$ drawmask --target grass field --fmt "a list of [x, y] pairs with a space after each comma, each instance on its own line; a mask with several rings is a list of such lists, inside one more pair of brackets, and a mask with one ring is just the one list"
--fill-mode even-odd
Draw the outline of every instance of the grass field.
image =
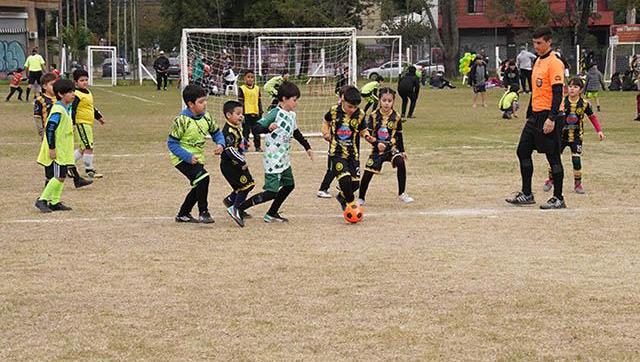
[[[209, 199], [215, 225], [178, 225], [172, 220], [189, 186], [168, 160], [165, 141], [172, 118], [178, 111], [178, 91], [156, 92], [154, 87], [95, 88], [96, 103], [106, 116], [107, 125], [96, 128], [96, 168], [106, 176], [87, 188], [76, 190], [68, 180], [62, 198], [74, 211], [42, 215], [32, 205], [42, 189], [43, 173], [35, 161], [39, 145], [29, 105], [13, 102], [0, 106], [0, 194], [0, 360], [561, 360], [640, 360], [640, 195], [640, 125], [635, 121], [635, 93], [603, 93], [601, 118], [607, 138], [601, 144], [587, 121], [583, 167], [586, 195], [573, 194], [569, 157], [564, 157], [567, 210], [542, 213], [537, 207], [513, 208], [503, 201], [521, 185], [515, 149], [524, 118], [503, 121], [496, 106], [501, 91], [489, 91], [489, 108], [470, 108], [471, 90], [422, 91], [416, 115], [404, 125], [408, 155], [408, 192], [417, 200], [408, 206], [397, 201], [395, 174], [387, 164], [383, 174], [374, 178], [368, 194], [365, 221], [351, 227], [342, 220], [336, 200], [321, 200], [314, 196], [326, 166], [326, 145], [318, 138], [311, 140], [317, 158], [311, 162], [296, 144], [292, 159], [297, 188], [282, 209], [291, 222], [283, 225], [264, 224], [260, 219], [266, 207], [255, 207], [245, 229], [238, 228], [224, 212], [221, 200], [229, 191], [209, 145], [207, 167], [212, 175]], [[535, 155], [534, 187], [538, 204], [549, 197], [541, 190], [547, 169], [543, 155]], [[249, 153], [250, 169], [261, 187], [263, 176], [259, 154]], [[302, 124], [307, 132], [315, 129], [309, 122]]]

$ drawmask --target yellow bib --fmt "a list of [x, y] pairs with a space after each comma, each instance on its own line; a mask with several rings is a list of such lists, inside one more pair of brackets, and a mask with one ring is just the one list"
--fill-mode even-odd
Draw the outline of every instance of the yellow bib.
[[252, 114], [259, 115], [259, 100], [260, 94], [259, 87], [254, 85], [254, 87], [250, 88], [246, 85], [242, 85], [240, 88], [242, 89], [244, 96], [244, 114]]
[[[60, 113], [60, 120], [55, 132], [55, 137], [56, 163], [60, 165], [71, 165], [75, 164], [74, 153], [73, 123], [71, 118], [67, 109], [59, 103], [53, 105], [48, 118], [47, 123], [53, 114]], [[46, 134], [41, 144], [41, 148], [38, 157], [37, 162], [45, 166], [49, 166], [53, 161], [49, 155], [49, 146]]]
[[94, 102], [93, 97], [91, 92], [87, 90], [88, 93], [85, 93], [79, 90], [75, 90], [75, 94], [79, 101], [76, 111], [75, 118], [75, 123], [82, 123], [92, 125], [94, 124]]

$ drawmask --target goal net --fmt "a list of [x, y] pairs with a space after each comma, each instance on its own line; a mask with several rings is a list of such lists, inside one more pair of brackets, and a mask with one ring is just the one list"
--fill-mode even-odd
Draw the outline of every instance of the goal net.
[[238, 98], [238, 88], [244, 83], [243, 76], [248, 69], [256, 74], [256, 83], [261, 89], [262, 108], [265, 113], [272, 102], [272, 96], [266, 92], [263, 86], [270, 79], [288, 72], [289, 80], [300, 87], [301, 96], [296, 109], [298, 126], [305, 133], [320, 132], [323, 116], [331, 106], [337, 103], [335, 91], [338, 79], [343, 79], [348, 84], [355, 84], [357, 71], [354, 60], [356, 56], [355, 28], [292, 28], [288, 29], [183, 29], [181, 48], [181, 88], [189, 84], [199, 84], [208, 91], [208, 110], [220, 123], [224, 118], [221, 107], [225, 101]]
[[112, 46], [87, 46], [87, 69], [89, 76], [89, 86], [115, 86], [117, 82], [117, 78], [118, 72], [125, 73], [126, 70], [123, 64], [117, 64], [116, 47]]
[[611, 28], [611, 36], [609, 40], [609, 45], [606, 56], [605, 75], [605, 81], [610, 82], [613, 75], [617, 73], [622, 77], [626, 73], [636, 78], [640, 75], [640, 59], [638, 59], [640, 51], [640, 25], [632, 25], [613, 25]]

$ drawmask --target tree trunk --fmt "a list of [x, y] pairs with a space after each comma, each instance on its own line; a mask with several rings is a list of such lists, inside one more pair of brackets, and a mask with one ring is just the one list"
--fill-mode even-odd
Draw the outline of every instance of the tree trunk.
[[588, 30], [588, 23], [590, 18], [592, 14], [592, 10], [593, 0], [582, 0], [582, 6], [580, 10], [580, 14], [576, 39], [578, 44], [582, 45]]
[[457, 25], [457, 2], [449, 0], [439, 0], [439, 5], [442, 16], [441, 37], [442, 35], [443, 51], [446, 74], [449, 76], [454, 76], [458, 74], [457, 60], [459, 53], [459, 33]]

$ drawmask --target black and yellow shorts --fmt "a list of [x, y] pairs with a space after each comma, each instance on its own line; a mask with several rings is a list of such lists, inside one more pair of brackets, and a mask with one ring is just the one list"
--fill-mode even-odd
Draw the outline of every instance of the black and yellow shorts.
[[396, 150], [392, 151], [387, 151], [381, 154], [377, 152], [372, 152], [368, 159], [366, 163], [365, 170], [374, 173], [378, 174], [381, 170], [384, 162], [391, 162], [393, 165], [393, 160], [397, 157], [402, 157], [402, 153]]
[[240, 165], [235, 165], [230, 162], [221, 162], [220, 165], [221, 171], [224, 177], [235, 192], [244, 191], [255, 185], [255, 183], [248, 169], [244, 170], [242, 168]]
[[92, 125], [81, 123], [77, 123], [75, 131], [75, 140], [81, 150], [89, 149], [93, 149], [94, 144], [93, 127]]
[[353, 181], [359, 181], [360, 175], [359, 160], [352, 158], [346, 159], [341, 157], [333, 156], [331, 159], [331, 169], [336, 179], [339, 180], [344, 177], [350, 176]]

